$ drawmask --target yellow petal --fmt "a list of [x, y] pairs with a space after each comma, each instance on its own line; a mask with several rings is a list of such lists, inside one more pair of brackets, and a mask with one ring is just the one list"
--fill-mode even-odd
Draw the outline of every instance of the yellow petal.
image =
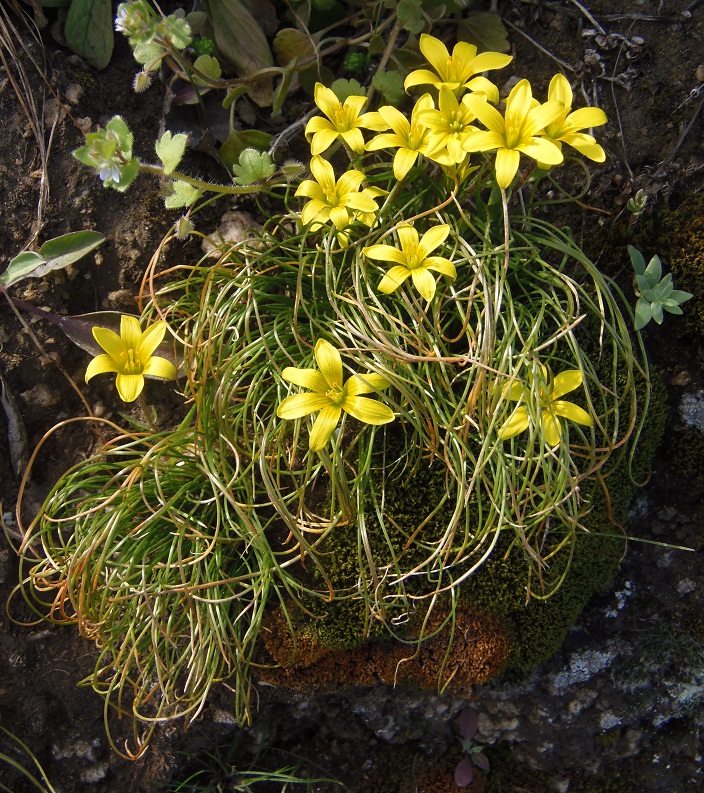
[[560, 148], [551, 141], [544, 138], [535, 137], [524, 143], [515, 146], [517, 150], [541, 162], [552, 166], [559, 164], [563, 161], [563, 156]]
[[329, 119], [319, 116], [315, 116], [308, 121], [304, 132], [306, 139], [310, 140], [310, 139], [314, 134], [324, 130], [331, 130], [332, 126]]
[[436, 283], [434, 278], [429, 271], [424, 268], [411, 269], [411, 277], [414, 285], [423, 298], [427, 301], [432, 300], [436, 290]]
[[573, 100], [573, 93], [570, 85], [564, 75], [560, 74], [556, 74], [551, 81], [548, 90], [548, 99], [561, 102], [567, 108], [571, 108]]
[[326, 87], [321, 82], [316, 82], [314, 90], [314, 98], [315, 104], [319, 107], [322, 112], [332, 120], [335, 114], [335, 111], [341, 108], [341, 104], [332, 90]]
[[592, 136], [582, 133], [571, 133], [563, 136], [562, 141], [575, 149], [588, 158], [596, 162], [605, 162], [605, 153], [602, 147], [596, 143]]
[[496, 167], [497, 183], [501, 188], [506, 189], [509, 187], [519, 167], [520, 156], [518, 151], [504, 148], [499, 148], [496, 157]]
[[406, 91], [411, 87], [418, 85], [432, 84], [434, 86], [442, 82], [438, 77], [438, 76], [426, 69], [419, 69], [409, 73], [404, 82], [404, 88]]
[[389, 387], [390, 383], [385, 377], [377, 374], [370, 373], [368, 374], [360, 374], [351, 376], [345, 385], [345, 389], [347, 396], [356, 396], [375, 392]]
[[513, 413], [504, 423], [498, 432], [498, 437], [503, 440], [507, 440], [512, 438], [519, 434], [528, 428], [529, 422], [527, 411], [524, 406], [519, 406]]
[[338, 194], [343, 195], [347, 193], [356, 191], [364, 180], [365, 176], [361, 171], [354, 169], [347, 171], [340, 177], [337, 184]]
[[356, 153], [360, 154], [364, 152], [365, 148], [363, 135], [359, 129], [355, 128], [341, 133], [341, 136], [350, 149]]
[[433, 256], [424, 259], [424, 265], [426, 269], [436, 271], [455, 279], [456, 277], [456, 269], [454, 264], [449, 260], [443, 257]]
[[310, 167], [312, 174], [325, 193], [334, 193], [336, 182], [333, 167], [329, 162], [317, 154], [311, 158]]
[[323, 339], [319, 339], [316, 344], [314, 354], [321, 373], [324, 378], [331, 387], [336, 386], [341, 389], [343, 381], [343, 373], [340, 352], [331, 344]]
[[389, 245], [381, 244], [377, 244], [363, 248], [364, 255], [372, 259], [392, 262], [404, 266], [407, 264], [406, 258], [402, 252], [397, 248]]
[[463, 150], [469, 152], [475, 152], [488, 151], [499, 148], [504, 147], [505, 143], [503, 136], [500, 135], [493, 131], [486, 131], [478, 130], [466, 138], [463, 142]]
[[309, 440], [309, 447], [312, 452], [319, 451], [324, 448], [337, 425], [341, 414], [341, 408], [328, 404], [328, 406], [324, 407], [317, 418], [312, 429]]
[[380, 149], [400, 147], [404, 145], [404, 141], [395, 133], [387, 133], [377, 135], [367, 142], [365, 147], [367, 151], [375, 151]]
[[418, 152], [405, 148], [399, 148], [394, 157], [393, 166], [394, 176], [398, 181], [402, 181], [406, 176], [415, 163], [418, 157]]
[[136, 351], [142, 337], [142, 333], [139, 321], [136, 317], [129, 315], [121, 315], [120, 336], [124, 344], [127, 349], [132, 349]]
[[408, 224], [403, 224], [397, 228], [397, 233], [402, 250], [407, 262], [407, 257], [417, 255], [419, 239], [418, 234], [415, 228]]
[[373, 425], [380, 425], [388, 423], [394, 420], [394, 414], [390, 407], [386, 406], [375, 400], [360, 396], [350, 396], [343, 400], [342, 405], [343, 409], [355, 418], [365, 423]]
[[123, 339], [110, 329], [99, 327], [92, 327], [92, 334], [99, 345], [110, 357], [114, 359], [116, 363], [121, 360], [121, 356], [126, 348]]
[[563, 417], [582, 425], [589, 426], [593, 426], [593, 419], [585, 410], [571, 402], [560, 400], [551, 401], [551, 406], [552, 410], [555, 414]]
[[411, 271], [406, 266], [395, 266], [388, 271], [378, 286], [378, 290], [384, 294], [390, 294], [396, 289], [411, 275]]
[[312, 155], [320, 155], [330, 147], [338, 138], [339, 134], [336, 130], [330, 129], [321, 129], [319, 132], [315, 133], [310, 145]]
[[[505, 121], [505, 125], [506, 129], [520, 130], [531, 108], [532, 100], [532, 92], [530, 84], [528, 80], [524, 79], [518, 82], [510, 92], [506, 100]], [[477, 115], [482, 121], [481, 116]]]
[[175, 380], [177, 374], [175, 365], [169, 360], [159, 356], [151, 356], [144, 366], [143, 373], [145, 375], [161, 378], [167, 380]]
[[324, 200], [325, 196], [320, 186], [316, 181], [310, 180], [304, 180], [298, 187], [294, 195], [297, 197], [302, 197], [314, 198], [320, 201]]
[[382, 115], [377, 111], [373, 111], [364, 114], [358, 118], [358, 123], [360, 127], [374, 131], [382, 131], [388, 129], [390, 125], [386, 121]]
[[142, 374], [134, 375], [127, 375], [118, 373], [116, 380], [116, 386], [121, 399], [126, 402], [131, 402], [137, 399], [144, 387], [144, 378]]
[[356, 118], [359, 116], [367, 102], [367, 97], [362, 95], [351, 95], [347, 97], [342, 105], [344, 111], [343, 116], [347, 118], [351, 117]]
[[564, 112], [564, 107], [561, 102], [550, 101], [532, 108], [526, 116], [522, 131], [522, 139], [534, 136], [543, 130], [554, 121], [562, 116]]
[[450, 59], [450, 55], [445, 45], [438, 39], [428, 34], [421, 34], [419, 43], [420, 49], [423, 54], [444, 81], [445, 77], [446, 65]]
[[289, 420], [300, 418], [322, 409], [331, 404], [330, 399], [323, 394], [313, 393], [307, 393], [303, 394], [297, 394], [286, 397], [279, 405], [277, 409], [277, 417]]
[[166, 322], [161, 319], [148, 327], [146, 331], [142, 334], [136, 350], [138, 358], [144, 365], [150, 357], [159, 346], [163, 340], [167, 329]]
[[282, 378], [287, 381], [294, 384], [311, 390], [323, 394], [330, 388], [323, 376], [318, 370], [310, 368], [304, 368], [286, 367], [282, 372]]
[[308, 202], [303, 208], [301, 215], [301, 220], [304, 225], [316, 221], [322, 224], [326, 223], [330, 217], [330, 208], [328, 207], [320, 201], [314, 199]]
[[426, 231], [417, 246], [417, 253], [419, 261], [424, 261], [428, 255], [445, 241], [450, 231], [450, 226], [447, 224], [440, 224]]
[[88, 383], [90, 379], [96, 375], [104, 373], [118, 372], [115, 362], [111, 356], [107, 354], [101, 354], [91, 360], [86, 370], [85, 377], [85, 382]]
[[487, 51], [477, 55], [472, 59], [471, 68], [471, 74], [477, 74], [485, 71], [503, 68], [512, 61], [512, 56], [500, 53]]
[[582, 129], [586, 129], [602, 125], [608, 120], [604, 111], [596, 107], [587, 107], [576, 110], [567, 117], [567, 122], [572, 130], [576, 131]]
[[565, 370], [556, 375], [553, 382], [550, 397], [553, 400], [558, 399], [564, 395], [576, 389], [582, 384], [583, 380], [582, 374], [580, 370]]
[[487, 97], [486, 98], [491, 102], [495, 104], [499, 102], [500, 96], [498, 87], [492, 82], [486, 78], [481, 76], [478, 76], [469, 81], [464, 87], [476, 94]]
[[553, 413], [546, 409], [542, 410], [542, 428], [545, 440], [549, 446], [554, 447], [560, 442], [562, 431], [560, 423]]
[[389, 105], [379, 108], [378, 112], [387, 124], [397, 135], [404, 136], [408, 135], [410, 131], [410, 124], [404, 115], [394, 107]]
[[350, 218], [347, 208], [338, 206], [330, 209], [330, 219], [338, 231], [344, 229], [350, 224]]
[[505, 134], [505, 122], [499, 111], [479, 96], [472, 94], [468, 94], [463, 97], [463, 103], [468, 107], [472, 114], [478, 118], [489, 130], [497, 135], [503, 141]]

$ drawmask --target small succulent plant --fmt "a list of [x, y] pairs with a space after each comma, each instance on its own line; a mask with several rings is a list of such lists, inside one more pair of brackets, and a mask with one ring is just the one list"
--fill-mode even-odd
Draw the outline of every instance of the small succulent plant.
[[647, 266], [643, 256], [637, 249], [629, 245], [628, 250], [635, 272], [636, 294], [638, 298], [635, 310], [635, 329], [640, 331], [652, 318], [660, 325], [663, 321], [663, 310], [676, 315], [684, 313], [679, 305], [694, 297], [691, 293], [673, 289], [671, 272], [662, 278], [662, 266], [659, 256], [653, 256]]
[[473, 740], [477, 730], [478, 718], [476, 711], [470, 708], [464, 708], [460, 714], [459, 723], [464, 755], [455, 768], [454, 778], [458, 787], [467, 787], [474, 779], [474, 766], [486, 771], [490, 768], [489, 759], [483, 754], [483, 747], [475, 744]]

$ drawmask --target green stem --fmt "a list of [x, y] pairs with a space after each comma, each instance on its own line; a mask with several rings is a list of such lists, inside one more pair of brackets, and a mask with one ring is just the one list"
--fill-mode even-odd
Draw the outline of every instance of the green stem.
[[[185, 182], [205, 192], [212, 192], [235, 195], [254, 194], [265, 191], [271, 187], [284, 184], [284, 182], [268, 182], [263, 184], [248, 186], [229, 186], [208, 182], [188, 176], [179, 172], [175, 171], [168, 175], [172, 179]], [[142, 172], [161, 177], [166, 176], [163, 169], [157, 166], [148, 165], [140, 163], [140, 169]]]

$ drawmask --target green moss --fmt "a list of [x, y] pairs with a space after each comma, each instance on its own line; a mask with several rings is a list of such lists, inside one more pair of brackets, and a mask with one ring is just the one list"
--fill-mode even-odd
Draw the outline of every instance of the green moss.
[[668, 467], [677, 475], [688, 477], [697, 477], [701, 476], [702, 459], [704, 459], [704, 433], [695, 426], [676, 433], [672, 443], [667, 444], [666, 452]]
[[653, 255], [658, 254], [663, 262], [666, 271], [671, 271], [676, 288], [693, 294], [694, 298], [684, 306], [684, 317], [687, 324], [700, 334], [704, 333], [704, 194], [695, 194], [684, 199], [676, 210], [664, 209], [657, 213], [639, 226], [634, 242], [648, 259]]

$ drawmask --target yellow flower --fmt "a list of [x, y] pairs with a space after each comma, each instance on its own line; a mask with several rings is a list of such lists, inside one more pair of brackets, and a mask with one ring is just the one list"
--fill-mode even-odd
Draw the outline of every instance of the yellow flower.
[[552, 78], [548, 92], [548, 99], [561, 102], [564, 108], [560, 116], [554, 121], [546, 126], [542, 136], [554, 143], [559, 147], [565, 143], [595, 162], [605, 162], [604, 150], [591, 135], [581, 133], [580, 130], [602, 125], [607, 122], [607, 117], [602, 109], [594, 107], [587, 107], [571, 112], [573, 97], [571, 86], [563, 74], [557, 74]]
[[383, 294], [390, 294], [396, 289], [410, 276], [414, 285], [424, 299], [430, 301], [436, 292], [436, 281], [429, 271], [437, 271], [455, 280], [456, 272], [454, 264], [448, 259], [437, 256], [430, 256], [431, 252], [445, 241], [451, 228], [446, 223], [432, 228], [419, 240], [418, 232], [411, 225], [401, 225], [397, 231], [401, 249], [389, 245], [379, 244], [363, 248], [363, 253], [369, 258], [396, 263], [382, 279], [378, 287]]
[[[582, 373], [578, 370], [566, 370], [557, 375], [549, 383], [546, 366], [539, 366], [538, 382], [532, 382], [532, 388], [517, 382], [505, 387], [503, 391], [505, 397], [516, 401], [521, 400], [530, 404], [535, 401], [537, 392], [538, 401], [530, 412], [525, 405], [520, 405], [499, 429], [498, 437], [503, 440], [507, 440], [519, 434], [528, 428], [531, 421], [539, 412], [542, 431], [547, 444], [553, 448], [561, 441], [562, 429], [558, 417], [563, 417], [582, 425], [593, 426], [592, 417], [583, 409], [575, 404], [561, 399], [563, 395], [578, 388], [583, 382]], [[531, 373], [531, 381], [536, 380]]]
[[366, 148], [369, 152], [387, 148], [399, 148], [394, 157], [393, 169], [395, 178], [399, 181], [403, 180], [415, 163], [419, 154], [431, 156], [435, 150], [430, 144], [430, 130], [419, 121], [419, 115], [422, 111], [435, 108], [432, 97], [427, 93], [418, 99], [412, 111], [410, 123], [402, 113], [392, 106], [383, 106], [377, 111], [389, 127], [393, 130], [393, 134], [379, 134], [367, 143]]
[[384, 191], [374, 188], [359, 189], [366, 176], [360, 171], [355, 169], [347, 171], [336, 181], [332, 165], [321, 156], [317, 155], [311, 159], [310, 168], [315, 180], [304, 180], [297, 189], [295, 195], [309, 198], [302, 211], [301, 216], [303, 224], [314, 224], [313, 228], [331, 221], [339, 232], [348, 227], [355, 218], [370, 226], [378, 208], [375, 201]]
[[360, 396], [387, 388], [391, 384], [383, 376], [376, 374], [352, 375], [343, 383], [343, 371], [340, 352], [324, 339], [318, 339], [314, 353], [319, 369], [287, 367], [282, 372], [282, 379], [308, 389], [313, 393], [305, 393], [288, 396], [280, 404], [277, 410], [277, 417], [285, 419], [297, 419], [320, 410], [310, 434], [309, 447], [311, 451], [320, 451], [327, 443], [339, 420], [343, 410], [362, 422], [374, 425], [381, 425], [393, 421], [394, 413], [389, 407], [371, 399]]
[[556, 144], [539, 136], [547, 126], [559, 118], [564, 108], [562, 102], [552, 100], [542, 104], [534, 104], [530, 84], [524, 78], [512, 89], [506, 101], [505, 117], [485, 101], [476, 95], [468, 94], [463, 99], [470, 111], [488, 127], [488, 131], [478, 131], [470, 138], [463, 140], [463, 146], [467, 152], [497, 150], [496, 161], [497, 184], [505, 190], [510, 185], [519, 167], [520, 153], [524, 153], [542, 163], [553, 165], [561, 163], [564, 157]]
[[117, 372], [116, 386], [121, 399], [126, 402], [132, 402], [140, 395], [144, 386], [144, 376], [151, 376], [172, 380], [176, 378], [176, 368], [170, 360], [152, 355], [161, 343], [166, 332], [166, 323], [162, 321], [155, 322], [142, 334], [138, 319], [132, 316], [122, 315], [119, 336], [110, 329], [98, 327], [92, 329], [93, 336], [105, 353], [97, 356], [88, 365], [85, 376], [86, 383], [97, 374], [112, 372]]
[[[467, 93], [459, 103], [453, 92], [445, 86], [441, 86], [439, 92], [439, 109], [423, 109], [418, 112], [418, 122], [430, 130], [429, 145], [433, 152], [432, 158], [445, 165], [459, 163], [464, 160], [468, 145], [473, 136], [481, 132], [471, 125], [478, 115], [470, 108], [468, 100], [472, 95]], [[485, 100], [475, 95], [476, 102], [484, 104]]]
[[318, 116], [310, 119], [305, 128], [306, 138], [311, 141], [311, 155], [318, 155], [325, 151], [339, 136], [353, 152], [360, 154], [364, 153], [364, 141], [360, 128], [369, 128], [375, 130], [381, 130], [386, 128], [374, 113], [359, 115], [368, 99], [363, 96], [348, 96], [343, 105], [332, 90], [317, 82], [314, 91], [314, 101], [328, 119]]
[[[492, 84], [485, 78], [476, 78], [472, 80], [472, 76], [491, 69], [503, 68], [512, 60], [511, 56], [493, 52], [485, 52], [478, 55], [476, 46], [463, 42], [456, 43], [451, 56], [446, 47], [439, 39], [424, 33], [420, 38], [420, 49], [435, 70], [437, 75], [426, 69], [414, 70], [405, 78], [404, 89], [421, 84], [431, 84], [438, 89], [444, 87], [454, 92], [467, 89], [476, 90], [481, 86], [485, 91]], [[491, 101], [498, 101], [498, 90], [494, 88], [497, 97]]]

